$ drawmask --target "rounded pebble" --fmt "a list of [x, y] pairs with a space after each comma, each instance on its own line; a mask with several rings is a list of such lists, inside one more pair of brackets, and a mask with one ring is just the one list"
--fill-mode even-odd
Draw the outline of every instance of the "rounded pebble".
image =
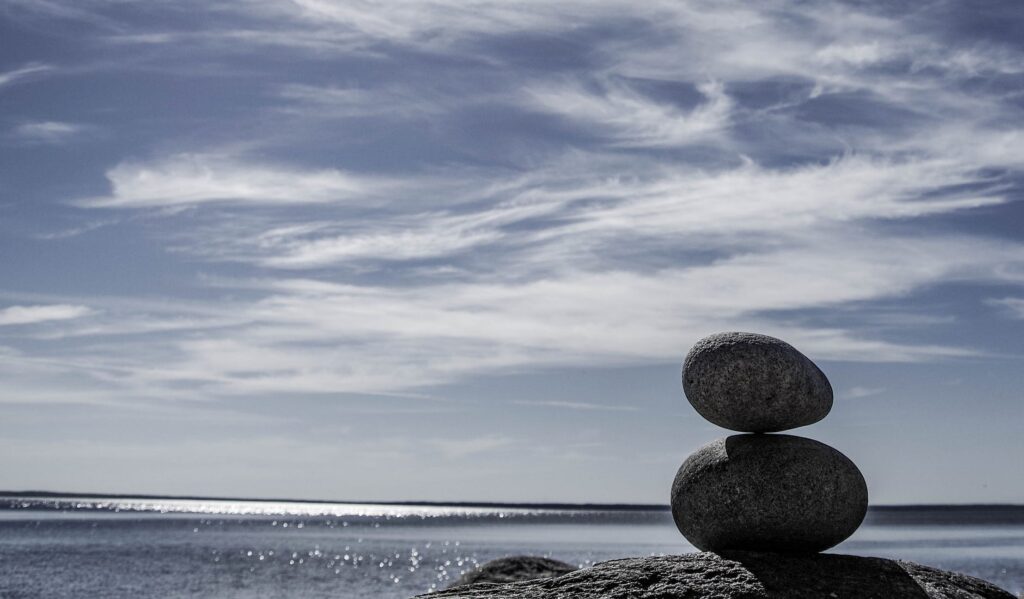
[[685, 396], [698, 413], [710, 422], [728, 429], [743, 432], [775, 432], [808, 425], [823, 419], [830, 411], [833, 401], [833, 391], [826, 376], [811, 360], [784, 341], [764, 335], [738, 332], [714, 334], [697, 342], [686, 356], [683, 367], [682, 380]]
[[865, 516], [868, 502], [867, 486], [862, 475], [853, 462], [832, 447], [810, 439], [788, 435], [736, 435], [714, 441], [695, 452], [680, 467], [671, 488], [671, 505], [673, 517], [680, 532], [697, 548], [708, 551], [739, 550], [785, 552], [819, 552], [840, 543], [856, 530]]

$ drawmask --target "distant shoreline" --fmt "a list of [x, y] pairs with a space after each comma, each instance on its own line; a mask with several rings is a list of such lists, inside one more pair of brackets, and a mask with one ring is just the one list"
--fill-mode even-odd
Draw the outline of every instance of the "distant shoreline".
[[[259, 498], [133, 494], [87, 493], [41, 491], [0, 491], [0, 500], [35, 499], [65, 500], [78, 499], [119, 500], [147, 500], [242, 502], [267, 503], [287, 503], [321, 505], [363, 505], [419, 507], [445, 507], [499, 509], [522, 509], [584, 511], [670, 511], [668, 504], [590, 503], [541, 502], [471, 502], [449, 501], [400, 501], [318, 500], [283, 498]], [[1017, 510], [1024, 508], [1024, 504], [994, 503], [972, 503], [968, 504], [918, 504], [872, 505], [868, 509], [875, 512], [926, 511], [966, 511], [982, 509], [988, 511]]]

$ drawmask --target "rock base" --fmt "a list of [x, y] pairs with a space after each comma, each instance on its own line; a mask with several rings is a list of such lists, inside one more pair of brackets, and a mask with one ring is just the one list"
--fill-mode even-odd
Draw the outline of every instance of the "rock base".
[[718, 554], [705, 552], [673, 556], [623, 559], [605, 562], [555, 578], [505, 584], [475, 584], [422, 596], [434, 599], [506, 599], [713, 599], [1016, 599], [1010, 594], [986, 581], [909, 562], [834, 554], [796, 555], [772, 553], [732, 552]]
[[483, 583], [504, 583], [557, 577], [578, 570], [575, 566], [554, 559], [532, 556], [512, 556], [489, 561], [479, 568], [465, 574], [448, 588], [460, 587], [472, 584]]

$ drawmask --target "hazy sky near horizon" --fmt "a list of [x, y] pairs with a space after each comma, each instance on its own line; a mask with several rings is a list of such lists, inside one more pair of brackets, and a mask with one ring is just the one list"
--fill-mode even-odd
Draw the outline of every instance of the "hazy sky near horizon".
[[682, 397], [678, 366], [694, 340], [722, 329], [764, 332], [788, 340], [818, 362], [833, 381], [837, 403], [826, 421], [794, 432], [835, 445], [864, 470], [874, 502], [1024, 502], [1024, 396], [1024, 7], [1018, 2], [578, 1], [144, 0], [5, 0], [0, 7], [0, 488], [334, 499], [665, 502], [674, 472], [688, 452], [727, 432], [701, 420]]

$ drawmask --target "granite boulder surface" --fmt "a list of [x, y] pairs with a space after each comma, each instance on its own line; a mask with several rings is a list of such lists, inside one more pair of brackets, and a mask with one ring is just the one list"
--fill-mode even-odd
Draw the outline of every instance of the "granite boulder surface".
[[543, 557], [531, 556], [511, 556], [492, 560], [467, 573], [448, 588], [452, 588], [477, 583], [504, 583], [556, 577], [577, 570], [576, 566], [557, 560]]
[[1010, 593], [982, 580], [909, 562], [834, 554], [797, 555], [773, 553], [733, 552], [724, 554], [707, 553], [613, 560], [554, 578], [505, 584], [480, 584], [464, 586], [422, 596], [434, 599], [804, 599], [1015, 599]]

